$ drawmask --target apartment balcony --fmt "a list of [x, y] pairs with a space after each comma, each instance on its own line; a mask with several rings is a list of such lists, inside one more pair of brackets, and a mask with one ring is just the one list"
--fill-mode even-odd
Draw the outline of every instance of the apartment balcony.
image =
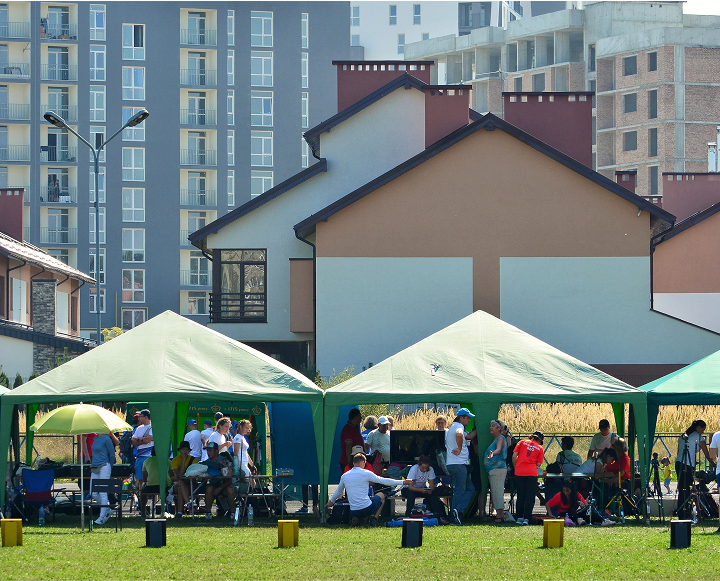
[[31, 160], [30, 151], [30, 145], [8, 145], [10, 146], [0, 147], [0, 161], [13, 161], [28, 162]]
[[46, 227], [41, 227], [41, 243], [54, 244], [77, 244], [77, 228], [70, 228], [63, 230], [52, 230]]
[[183, 124], [204, 126], [217, 124], [217, 111], [212, 109], [197, 110], [181, 109], [180, 112], [180, 123]]
[[41, 146], [41, 162], [75, 162], [77, 159], [77, 148], [71, 147]]
[[196, 190], [180, 189], [180, 205], [199, 206], [217, 206], [217, 194], [216, 190]]
[[77, 81], [78, 78], [77, 73], [78, 69], [77, 65], [53, 65], [45, 63], [41, 65], [41, 80], [46, 81]]
[[30, 78], [30, 73], [31, 65], [28, 63], [11, 63], [0, 63], [0, 78], [4, 79], [8, 79], [12, 78], [17, 79], [21, 79]]
[[41, 24], [41, 30], [40, 34], [41, 38], [53, 40], [77, 40], [78, 26], [71, 24], [61, 24], [55, 25]]
[[41, 190], [41, 195], [40, 199], [41, 203], [58, 204], [64, 204], [77, 203], [77, 187], [56, 188], [44, 187]]
[[217, 31], [213, 29], [196, 30], [192, 29], [181, 29], [180, 34], [180, 44], [199, 46], [217, 46]]
[[224, 322], [257, 323], [263, 323], [267, 321], [266, 300], [266, 293], [211, 293], [210, 298], [210, 315], [212, 323]]
[[181, 149], [180, 161], [181, 165], [206, 166], [217, 166], [216, 155], [216, 150], [207, 150]]
[[212, 284], [212, 271], [187, 270], [180, 270], [181, 278], [180, 282], [181, 286], [204, 287], [210, 288]]
[[194, 232], [194, 231], [185, 230], [181, 230], [180, 233], [180, 245], [186, 247], [191, 247], [192, 245], [188, 239], [188, 236]]
[[213, 86], [217, 85], [217, 70], [213, 69], [197, 70], [199, 69], [181, 69], [180, 74], [180, 82], [182, 85], [197, 86]]
[[31, 201], [29, 187], [27, 186], [20, 186], [24, 188], [24, 202], [28, 203]]
[[58, 115], [62, 117], [65, 121], [75, 123], [78, 121], [78, 106], [70, 106], [58, 108], [58, 107], [53, 108], [46, 104], [43, 104], [41, 107], [43, 113], [51, 110]]
[[8, 104], [0, 104], [0, 120], [7, 121], [17, 120], [22, 121], [30, 120], [30, 104], [24, 104], [10, 103]]
[[30, 39], [30, 22], [7, 22], [5, 23], [0, 23], [0, 37], [12, 39]]

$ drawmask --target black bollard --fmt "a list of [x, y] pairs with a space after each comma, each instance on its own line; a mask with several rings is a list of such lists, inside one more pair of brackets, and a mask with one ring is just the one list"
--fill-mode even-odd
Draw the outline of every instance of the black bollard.
[[670, 522], [671, 534], [671, 548], [686, 548], [690, 547], [691, 541], [691, 520], [674, 520]]
[[403, 518], [402, 537], [402, 548], [413, 548], [422, 546], [423, 524], [424, 521], [421, 519]]
[[146, 533], [146, 547], [162, 547], [166, 545], [166, 519], [145, 519]]

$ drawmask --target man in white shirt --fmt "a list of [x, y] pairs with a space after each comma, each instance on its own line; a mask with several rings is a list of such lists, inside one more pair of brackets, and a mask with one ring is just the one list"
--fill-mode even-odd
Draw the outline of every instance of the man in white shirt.
[[365, 443], [365, 451], [367, 452], [371, 450], [380, 452], [384, 463], [389, 463], [390, 459], [390, 424], [389, 419], [385, 416], [380, 416], [378, 419], [378, 428], [369, 434]]
[[591, 441], [587, 457], [589, 459], [599, 455], [606, 448], [610, 447], [618, 439], [618, 435], [610, 431], [610, 422], [606, 419], [602, 419], [599, 423], [599, 432], [594, 435]]
[[469, 466], [469, 453], [465, 429], [474, 415], [466, 408], [460, 408], [445, 437], [447, 454], [446, 467], [452, 479], [452, 486], [453, 492], [451, 518], [455, 524], [461, 524], [460, 516], [466, 509], [475, 490], [471, 480]]
[[[720, 501], [720, 464], [718, 461], [720, 446], [720, 431], [715, 433], [712, 437], [709, 450], [710, 452], [710, 457], [711, 461], [715, 463], [716, 467], [716, 480], [718, 483], [718, 487], [719, 499]], [[720, 526], [716, 532], [716, 533], [720, 533]]]
[[203, 447], [202, 454], [202, 461], [208, 460], [208, 455], [205, 447], [208, 442], [210, 437], [214, 432], [213, 425], [213, 421], [209, 419], [205, 419], [203, 423], [204, 429], [200, 432], [201, 438], [201, 442]]
[[190, 456], [194, 457], [198, 461], [202, 459], [203, 445], [202, 438], [197, 426], [197, 421], [193, 419], [188, 421], [189, 431], [185, 434], [184, 441], [187, 441], [190, 445]]
[[366, 459], [364, 454], [358, 453], [353, 456], [353, 468], [341, 476], [339, 486], [327, 504], [326, 509], [330, 509], [345, 490], [350, 507], [351, 525], [356, 526], [370, 517], [368, 523], [372, 526], [379, 525], [378, 518], [384, 505], [385, 495], [379, 491], [371, 498], [368, 493], [370, 482], [392, 486], [411, 484], [413, 480], [398, 480], [380, 477], [365, 469]]
[[150, 456], [154, 445], [151, 422], [150, 412], [148, 409], [144, 409], [139, 412], [138, 422], [140, 424], [135, 431], [130, 443], [137, 448], [135, 464], [135, 474], [138, 485], [138, 489], [142, 489], [143, 477], [143, 464]]

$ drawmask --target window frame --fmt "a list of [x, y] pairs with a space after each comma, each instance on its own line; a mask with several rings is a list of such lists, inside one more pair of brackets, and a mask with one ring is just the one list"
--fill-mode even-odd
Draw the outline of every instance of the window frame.
[[[122, 133], [122, 141], [129, 141], [144, 142], [145, 140], [146, 121], [134, 127], [124, 129]], [[122, 106], [122, 119], [123, 125], [134, 115], [140, 112], [145, 107]]]
[[[106, 85], [90, 85], [90, 122], [106, 122]], [[100, 110], [97, 106], [96, 107], [98, 96], [102, 96], [102, 107]], [[97, 112], [102, 111], [101, 119]]]
[[[106, 41], [106, 6], [103, 4], [90, 4], [89, 8], [90, 12], [89, 40], [94, 41]], [[97, 27], [97, 16], [102, 13], [102, 25]]]
[[122, 263], [145, 263], [146, 252], [145, 247], [146, 240], [145, 235], [145, 228], [123, 228], [121, 237], [122, 255]]
[[228, 196], [227, 203], [228, 206], [235, 206], [235, 169], [227, 169], [227, 192]]
[[[106, 65], [107, 61], [106, 56], [106, 46], [104, 45], [90, 44], [90, 67], [89, 80], [92, 82], [106, 82]], [[98, 65], [98, 60], [102, 60], [101, 65]], [[99, 55], [103, 55], [100, 58]]]
[[[250, 175], [251, 182], [250, 187], [250, 195], [252, 199], [266, 192], [274, 187], [274, 175], [272, 170], [251, 170]], [[256, 181], [261, 181], [260, 191], [256, 193], [253, 192], [253, 186]], [[269, 187], [265, 187], [268, 181], [269, 183]]]
[[[273, 48], [273, 43], [274, 26], [273, 21], [274, 16], [272, 11], [251, 11], [250, 16], [250, 46], [254, 48]], [[253, 27], [259, 22], [260, 24], [260, 32], [254, 32]], [[269, 34], [265, 29], [268, 22], [270, 26]]]
[[[147, 307], [143, 308], [125, 308], [121, 307], [121, 326], [124, 331], [128, 331], [133, 329], [140, 325], [148, 320], [147, 315]], [[132, 327], [126, 327], [124, 324], [125, 313], [132, 314], [133, 318], [133, 323]], [[137, 314], [142, 314], [143, 319], [140, 323], [136, 323], [135, 318]]]
[[360, 7], [356, 5], [357, 6], [351, 6], [351, 18], [350, 16], [351, 22], [351, 27], [356, 26], [360, 26]]
[[[106, 244], [107, 235], [106, 208], [104, 207], [98, 207], [100, 219], [98, 226], [99, 244]], [[89, 244], [96, 244], [95, 233], [95, 207], [90, 207], [89, 212]]]
[[302, 139], [301, 146], [301, 168], [308, 168], [309, 166], [310, 154], [310, 150], [309, 146], [307, 142], [304, 138], [300, 138]]
[[[632, 56], [623, 57], [623, 76], [630, 76], [637, 75], [637, 55], [630, 55]], [[634, 72], [627, 72], [633, 69], [634, 67]], [[629, 66], [629, 63], [633, 63], [633, 66]]]
[[406, 39], [406, 35], [404, 33], [401, 33], [397, 34], [397, 53], [399, 54], [403, 54], [404, 56], [404, 51]]
[[305, 52], [301, 52], [301, 88], [306, 89], [309, 87], [309, 53]]
[[[91, 287], [89, 290], [89, 297], [88, 302], [89, 312], [92, 314], [97, 314], [96, 301], [95, 297], [96, 291], [96, 287]], [[100, 313], [106, 313], [106, 288], [100, 288]]]
[[626, 93], [622, 95], [622, 105], [623, 113], [628, 113], [637, 112], [637, 102], [638, 92], [633, 92], [631, 93]]
[[[214, 258], [213, 263], [218, 265], [217, 274], [213, 281], [213, 293], [216, 297], [211, 296], [211, 320], [230, 320], [239, 322], [258, 323], [267, 323], [267, 272], [268, 256], [267, 249], [218, 249], [213, 252]], [[235, 268], [243, 275], [239, 285], [243, 292], [235, 293], [222, 293], [222, 281], [224, 265], [239, 265]], [[256, 292], [245, 291], [245, 286], [246, 267], [262, 266], [262, 292]], [[229, 305], [226, 301], [232, 301], [233, 299], [223, 298], [228, 296], [237, 295], [243, 297], [235, 301], [259, 301], [261, 310], [249, 310], [242, 304], [239, 309], [225, 310], [221, 307]], [[255, 260], [251, 258], [243, 259], [242, 254], [246, 252], [264, 252], [263, 260]], [[223, 260], [223, 255], [227, 252], [241, 253], [240, 260]], [[227, 313], [234, 312], [236, 316], [223, 316], [223, 312]], [[256, 312], [258, 315], [248, 315], [247, 312]], [[220, 302], [215, 302], [212, 298], [221, 298]], [[248, 299], [248, 295], [255, 296]], [[214, 301], [216, 308], [212, 308]], [[217, 272], [214, 268], [213, 273]]]
[[360, 43], [360, 35], [358, 34], [354, 35], [351, 35], [351, 41], [350, 46], [361, 46]]
[[[146, 160], [144, 147], [122, 147], [122, 181], [136, 181], [145, 182], [145, 164]], [[126, 165], [126, 152], [129, 152], [132, 163], [131, 165]], [[136, 165], [137, 157], [136, 157], [139, 152], [142, 158], [141, 161], [141, 165]]]
[[[274, 147], [272, 131], [251, 130], [250, 163], [251, 167], [273, 167], [274, 156], [273, 151]], [[258, 145], [260, 146], [260, 152], [254, 152]]]
[[228, 49], [227, 54], [227, 84], [230, 86], [234, 86], [234, 69], [235, 53], [234, 49]]
[[[127, 223], [145, 223], [145, 188], [123, 187], [121, 193], [122, 222]], [[141, 194], [142, 203], [140, 208], [136, 206], [137, 194]], [[129, 195], [130, 204], [126, 206], [126, 194]]]
[[648, 95], [648, 119], [654, 119], [658, 118], [658, 89], [651, 89], [647, 91]]
[[652, 72], [657, 71], [657, 61], [658, 51], [652, 51], [647, 53], [648, 57], [648, 72]]
[[413, 25], [421, 25], [421, 4], [413, 4]]
[[[121, 300], [122, 303], [145, 303], [146, 283], [145, 269], [122, 268]], [[139, 291], [134, 285], [136, 284], [136, 272], [142, 272]], [[131, 273], [131, 278], [127, 279], [131, 286], [127, 287], [125, 282], [126, 278], [126, 273]], [[133, 296], [126, 299], [126, 293]], [[136, 295], [137, 293], [141, 293], [139, 300]]]
[[301, 49], [309, 49], [309, 13], [301, 13]]
[[[122, 60], [139, 61], [144, 61], [145, 59], [146, 37], [145, 24], [123, 23], [121, 32], [122, 52]], [[141, 30], [141, 45], [136, 46], [137, 37], [136, 32], [137, 29]], [[130, 44], [126, 44], [126, 30], [130, 29]]]
[[[122, 66], [122, 100], [145, 100], [145, 67]], [[141, 85], [136, 85], [136, 73], [141, 71], [142, 81]], [[131, 84], [126, 85], [126, 71], [130, 71]]]
[[301, 92], [301, 128], [305, 129], [309, 127], [309, 92]]
[[[273, 91], [251, 91], [251, 126], [256, 127], [273, 127], [274, 117], [274, 105], [273, 101], [274, 97]], [[254, 113], [252, 108], [259, 102], [260, 104], [260, 113]], [[265, 105], [268, 101], [270, 105], [270, 112], [265, 114]], [[255, 121], [260, 121], [260, 123], [256, 123]], [[269, 123], [265, 122], [269, 120]]]
[[397, 5], [393, 4], [389, 5], [389, 26], [396, 26], [397, 24]]
[[[251, 51], [251, 62], [250, 85], [254, 87], [273, 87], [274, 66], [273, 57], [273, 52], [269, 51]], [[253, 73], [253, 65], [258, 62], [261, 64], [261, 73]], [[265, 72], [266, 66], [265, 66], [269, 61], [270, 71], [269, 73]]]
[[235, 46], [235, 10], [227, 10], [227, 41], [228, 46]]
[[235, 133], [233, 129], [229, 129], [227, 137], [227, 165], [231, 166], [235, 166]]
[[[623, 132], [623, 152], [637, 151], [637, 129], [632, 131], [627, 131]], [[629, 147], [628, 140], [630, 135], [634, 135], [634, 147]]]
[[[106, 169], [104, 165], [99, 168], [99, 186], [98, 188], [99, 192], [98, 197], [99, 195], [98, 203], [106, 203]], [[95, 183], [94, 178], [94, 167], [90, 167], [89, 172], [89, 182], [88, 186], [89, 192], [89, 203], [95, 203], [95, 191], [94, 187]]]
[[89, 253], [88, 274], [97, 280], [98, 280], [101, 285], [106, 285], [106, 248], [100, 248], [100, 276], [99, 280], [94, 267], [95, 247], [89, 247]]
[[659, 144], [658, 141], [658, 127], [652, 127], [648, 129], [648, 157], [657, 157], [658, 155]]
[[234, 90], [228, 88], [227, 95], [227, 117], [228, 119], [227, 124], [231, 126], [235, 124], [235, 99]]

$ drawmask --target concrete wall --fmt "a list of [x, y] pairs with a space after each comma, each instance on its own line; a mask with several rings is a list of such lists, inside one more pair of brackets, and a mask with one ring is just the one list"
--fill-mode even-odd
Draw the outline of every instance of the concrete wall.
[[319, 258], [317, 263], [318, 319], [317, 368], [323, 376], [352, 365], [357, 373], [370, 363], [375, 364], [422, 339], [472, 313], [473, 259], [469, 257], [399, 258]]
[[19, 373], [26, 380], [33, 371], [33, 343], [28, 341], [13, 338], [4, 336], [0, 336], [0, 365], [2, 369], [8, 376], [10, 380], [10, 385], [12, 386], [16, 374]]
[[653, 297], [653, 305], [655, 310], [672, 316], [720, 334], [720, 293], [694, 293], [690, 292], [676, 293], [662, 293], [654, 292]]

